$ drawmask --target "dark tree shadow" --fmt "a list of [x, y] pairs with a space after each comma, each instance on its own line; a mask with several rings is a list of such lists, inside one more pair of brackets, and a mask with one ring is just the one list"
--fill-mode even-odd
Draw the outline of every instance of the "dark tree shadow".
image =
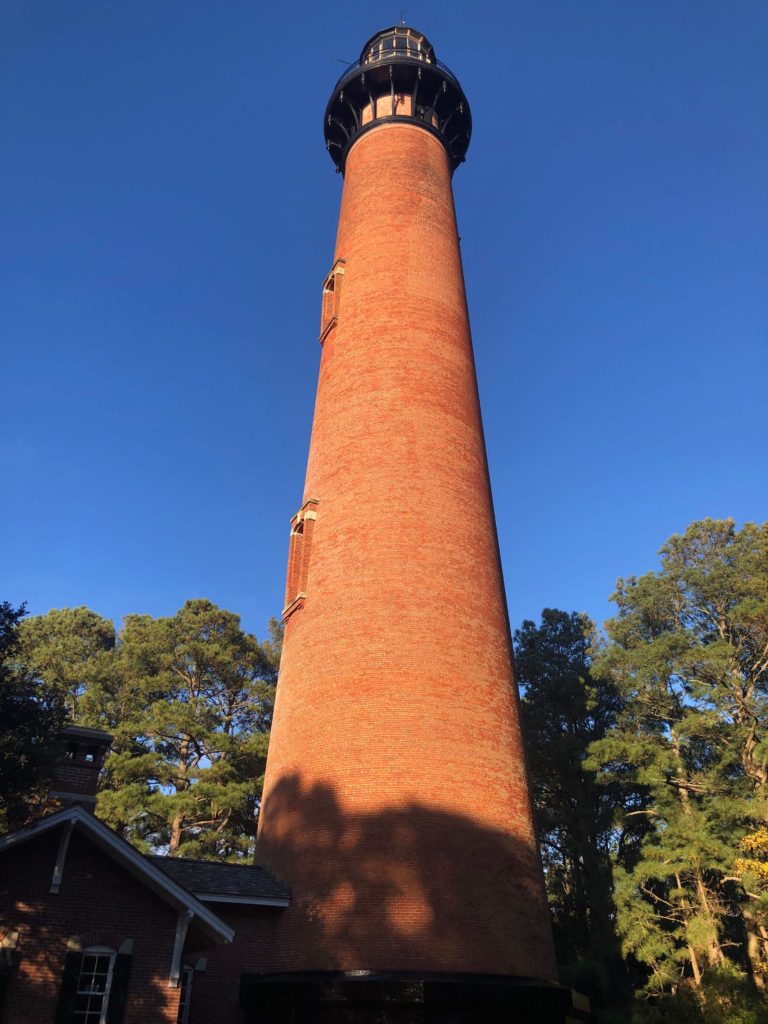
[[279, 925], [275, 961], [268, 969], [451, 971], [507, 974], [555, 981], [554, 951], [535, 838], [517, 839], [500, 830], [490, 829], [460, 814], [417, 803], [370, 813], [345, 812], [329, 785], [304, 786], [294, 774], [281, 780], [268, 796], [256, 856], [293, 887], [293, 901]]

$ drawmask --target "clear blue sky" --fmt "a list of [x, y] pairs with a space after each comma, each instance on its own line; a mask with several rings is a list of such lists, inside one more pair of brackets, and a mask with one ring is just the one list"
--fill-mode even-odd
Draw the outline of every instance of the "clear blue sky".
[[[254, 0], [7, 0], [3, 6], [0, 142], [2, 195], [2, 400], [0, 600], [27, 601], [32, 614], [79, 603], [118, 620], [126, 613], [172, 614], [187, 598], [205, 596], [234, 611], [259, 635], [282, 602], [289, 519], [301, 497], [320, 349], [317, 343], [321, 283], [331, 263], [341, 184], [323, 147], [321, 114], [336, 77], [374, 31], [398, 20], [401, 8], [379, 3], [261, 3]], [[424, 0], [405, 11], [462, 81], [474, 113], [474, 137], [455, 187], [497, 517], [513, 626], [549, 605], [606, 617], [615, 577], [652, 569], [660, 543], [697, 517], [767, 518], [766, 432], [768, 229], [768, 8], [763, 0], [481, 2]]]

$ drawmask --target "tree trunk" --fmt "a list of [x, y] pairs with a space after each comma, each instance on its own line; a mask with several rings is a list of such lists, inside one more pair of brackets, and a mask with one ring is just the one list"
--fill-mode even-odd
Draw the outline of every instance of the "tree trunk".
[[[179, 751], [179, 762], [176, 779], [174, 784], [177, 793], [188, 789], [187, 772], [188, 768], [187, 761], [190, 744], [188, 738], [183, 738], [180, 744]], [[169, 856], [177, 856], [181, 841], [183, 821], [182, 811], [176, 811], [172, 817], [169, 844]]]
[[761, 990], [765, 990], [765, 976], [766, 964], [763, 954], [768, 936], [765, 929], [756, 919], [751, 909], [745, 906], [740, 909], [747, 939], [745, 952], [749, 963], [749, 967], [755, 986]]
[[[724, 957], [718, 936], [717, 920], [712, 911], [709, 898], [702, 874], [700, 865], [696, 862], [693, 871], [696, 893], [699, 909], [711, 926], [711, 936], [706, 949], [709, 966], [716, 966], [722, 963]], [[683, 813], [687, 817], [693, 816], [693, 812], [687, 787], [684, 783], [685, 779], [685, 772], [678, 737], [674, 730], [670, 730], [676, 763], [679, 782], [677, 786], [677, 791]], [[678, 886], [680, 886], [680, 881], [678, 876]]]
[[717, 923], [711, 908], [709, 898], [700, 868], [696, 866], [695, 873], [696, 889], [700, 907], [711, 926], [711, 937], [707, 947], [707, 955], [710, 966], [717, 966], [723, 962], [724, 956], [717, 934]]
[[[691, 964], [696, 990], [700, 990], [702, 978], [701, 972], [696, 951], [692, 944], [687, 943], [687, 948]], [[686, 921], [690, 918], [690, 905], [685, 897], [681, 894], [680, 903]], [[682, 894], [684, 891], [679, 874], [675, 874], [678, 889]], [[704, 999], [703, 992], [699, 995]]]

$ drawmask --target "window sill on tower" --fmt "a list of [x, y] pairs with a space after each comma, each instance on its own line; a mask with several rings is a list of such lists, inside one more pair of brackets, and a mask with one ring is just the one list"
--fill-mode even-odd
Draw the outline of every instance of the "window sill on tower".
[[282, 617], [284, 622], [295, 612], [303, 608], [306, 597], [306, 593], [300, 593], [282, 611]]
[[338, 316], [334, 315], [325, 326], [319, 337], [320, 344], [323, 344], [331, 332], [336, 326], [338, 322]]

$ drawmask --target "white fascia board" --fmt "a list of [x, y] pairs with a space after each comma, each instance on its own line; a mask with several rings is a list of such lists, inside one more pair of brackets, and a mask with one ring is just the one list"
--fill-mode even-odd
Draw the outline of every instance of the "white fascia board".
[[185, 908], [191, 910], [206, 932], [217, 941], [230, 942], [234, 936], [234, 931], [198, 899], [166, 875], [133, 847], [91, 814], [79, 807], [73, 806], [61, 810], [24, 829], [19, 830], [0, 838], [0, 851], [25, 842], [59, 825], [69, 821], [80, 825], [96, 844], [154, 892], [177, 909]]
[[43, 818], [33, 824], [4, 835], [0, 839], [0, 851], [18, 845], [43, 833], [59, 824], [70, 820], [74, 821], [79, 820], [80, 816], [75, 807], [70, 807]]
[[290, 900], [286, 898], [273, 898], [253, 896], [229, 894], [214, 894], [202, 892], [196, 892], [195, 896], [200, 900], [207, 903], [214, 902], [233, 904], [287, 908], [290, 904]]

